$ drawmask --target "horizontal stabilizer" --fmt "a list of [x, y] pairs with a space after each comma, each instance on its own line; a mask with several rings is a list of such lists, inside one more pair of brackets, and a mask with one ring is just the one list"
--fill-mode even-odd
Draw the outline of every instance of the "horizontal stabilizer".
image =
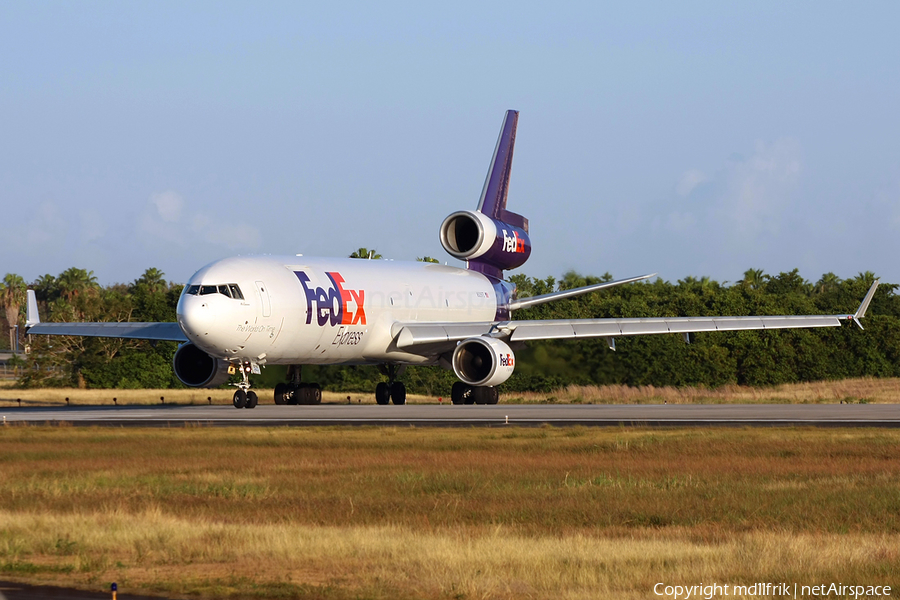
[[656, 273], [619, 280], [607, 282], [556, 292], [515, 300], [510, 303], [509, 310], [517, 310], [557, 300], [573, 297], [592, 292], [654, 277]]

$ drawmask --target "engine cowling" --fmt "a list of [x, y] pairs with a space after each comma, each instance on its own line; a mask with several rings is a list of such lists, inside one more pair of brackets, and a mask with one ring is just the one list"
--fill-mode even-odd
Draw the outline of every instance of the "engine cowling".
[[506, 381], [513, 374], [515, 361], [514, 354], [510, 347], [504, 342], [498, 339], [482, 336], [467, 339], [458, 344], [452, 356], [452, 365], [455, 373], [460, 380], [469, 385], [476, 386], [496, 386]]
[[173, 367], [176, 377], [184, 384], [190, 387], [216, 387], [226, 382], [229, 377], [228, 369], [229, 362], [212, 357], [191, 343], [186, 343], [179, 346], [173, 358]]
[[446, 251], [456, 258], [469, 261], [476, 260], [504, 270], [516, 268], [524, 264], [530, 255], [531, 249], [530, 239], [524, 230], [492, 218], [478, 211], [458, 211], [445, 218], [440, 229], [440, 237], [442, 245]]

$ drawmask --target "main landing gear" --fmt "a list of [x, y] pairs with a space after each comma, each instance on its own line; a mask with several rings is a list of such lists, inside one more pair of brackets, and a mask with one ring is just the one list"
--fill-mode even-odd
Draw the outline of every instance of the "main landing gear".
[[404, 383], [394, 380], [398, 377], [405, 371], [405, 366], [399, 366], [391, 364], [379, 366], [382, 373], [386, 375], [389, 381], [387, 383], [383, 382], [378, 383], [375, 390], [375, 395], [376, 403], [380, 405], [388, 405], [392, 400], [395, 405], [403, 405], [406, 401], [406, 389]]
[[274, 400], [276, 405], [309, 405], [320, 404], [322, 399], [322, 392], [320, 386], [314, 383], [310, 384], [301, 382], [301, 365], [290, 365], [288, 368], [289, 383], [280, 383], [275, 386], [274, 395]]
[[239, 389], [235, 391], [233, 398], [233, 407], [240, 409], [244, 408], [251, 409], [256, 407], [258, 403], [258, 397], [256, 393], [249, 390], [250, 386], [249, 381], [249, 374], [251, 370], [251, 366], [248, 362], [240, 366], [243, 382], [236, 384]]
[[451, 391], [451, 401], [453, 405], [462, 404], [475, 404], [484, 405], [497, 404], [499, 399], [499, 391], [497, 387], [479, 386], [471, 386], [460, 381], [453, 384]]

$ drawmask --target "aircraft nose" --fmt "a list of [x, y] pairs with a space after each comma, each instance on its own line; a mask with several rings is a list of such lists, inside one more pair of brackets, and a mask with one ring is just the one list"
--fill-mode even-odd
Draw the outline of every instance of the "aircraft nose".
[[177, 312], [179, 325], [188, 337], [195, 341], [209, 335], [216, 321], [215, 313], [207, 299], [202, 296], [192, 295], [185, 295], [179, 301]]

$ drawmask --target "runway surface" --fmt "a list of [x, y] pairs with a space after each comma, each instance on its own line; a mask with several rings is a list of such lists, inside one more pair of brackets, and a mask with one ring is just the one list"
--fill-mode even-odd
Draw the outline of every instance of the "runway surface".
[[474, 426], [538, 426], [545, 423], [557, 426], [711, 426], [720, 425], [743, 426], [773, 426], [796, 425], [841, 427], [900, 427], [900, 404], [820, 404], [798, 405], [775, 404], [667, 405], [525, 405], [455, 406], [446, 404], [397, 406], [357, 405], [283, 406], [263, 405], [251, 410], [239, 410], [229, 406], [95, 406], [47, 408], [35, 407], [11, 407], [0, 409], [6, 423], [68, 423], [85, 426], [172, 426], [195, 425], [218, 426], [316, 426], [349, 425], [457, 427]]

